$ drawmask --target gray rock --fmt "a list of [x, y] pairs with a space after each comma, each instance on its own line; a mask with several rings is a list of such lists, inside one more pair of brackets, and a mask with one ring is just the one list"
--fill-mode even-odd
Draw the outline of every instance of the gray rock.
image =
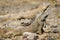
[[24, 26], [29, 26], [32, 22], [32, 20], [30, 19], [21, 19], [21, 25]]
[[38, 38], [37, 34], [28, 32], [24, 32], [23, 35], [23, 39], [24, 37], [27, 38], [29, 40], [37, 40]]
[[45, 19], [45, 21], [43, 29], [45, 32], [52, 32], [55, 33], [53, 32], [57, 33], [55, 32], [60, 32], [60, 20], [59, 22], [60, 18], [58, 18], [59, 13], [56, 12], [58, 11], [56, 7], [49, 7], [51, 8], [44, 13], [49, 13], [48, 17]]

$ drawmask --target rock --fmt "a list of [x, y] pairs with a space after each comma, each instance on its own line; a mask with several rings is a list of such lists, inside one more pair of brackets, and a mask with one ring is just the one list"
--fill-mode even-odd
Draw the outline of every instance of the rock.
[[41, 35], [39, 35], [39, 39], [37, 40], [59, 40], [60, 39], [59, 36], [60, 38], [60, 33], [45, 33]]
[[29, 26], [32, 22], [32, 20], [30, 19], [21, 19], [21, 25], [24, 26]]
[[59, 28], [60, 24], [59, 26], [60, 22], [60, 20], [59, 22], [60, 18], [58, 18], [58, 15], [60, 15], [58, 12], [57, 14], [57, 8], [53, 7], [50, 8], [50, 9], [45, 12], [50, 14], [48, 16], [45, 20], [47, 21], [43, 24], [45, 25], [43, 28], [44, 31], [47, 32], [51, 32], [55, 33], [53, 32], [57, 33], [55, 32], [60, 32], [60, 26]]
[[28, 32], [24, 32], [23, 34], [23, 38], [27, 38], [29, 40], [37, 40], [38, 37], [37, 34]]

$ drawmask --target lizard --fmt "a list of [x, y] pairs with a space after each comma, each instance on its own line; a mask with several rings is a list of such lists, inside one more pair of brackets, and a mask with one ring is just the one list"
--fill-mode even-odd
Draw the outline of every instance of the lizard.
[[[41, 30], [42, 26], [37, 26], [40, 24], [38, 22], [41, 21], [42, 18], [41, 17], [47, 9], [48, 7], [49, 9], [49, 5], [47, 5], [43, 11], [42, 9], [41, 13], [40, 11], [38, 15], [37, 13], [35, 20], [34, 18], [33, 24], [32, 22], [28, 27], [26, 27], [16, 30], [12, 31], [12, 33], [9, 33], [9, 32], [5, 35], [9, 35], [12, 36], [9, 34], [13, 34], [13, 36], [19, 35], [24, 33], [25, 32], [34, 32], [38, 30], [39, 27], [39, 32], [41, 35]], [[43, 16], [43, 20], [45, 16], [49, 14], [47, 14]], [[39, 20], [40, 21], [38, 21], [38, 20]]]
[[[12, 33], [12, 36], [19, 35], [23, 33], [24, 32], [35, 32], [38, 28], [40, 29], [39, 32], [40, 30], [40, 34], [41, 33], [41, 29], [40, 28], [42, 27], [39, 28], [38, 26], [38, 20], [42, 21], [41, 20], [41, 16], [45, 10], [49, 7], [50, 4], [49, 4], [42, 8], [42, 11], [40, 11], [41, 9], [40, 10], [41, 7], [38, 8], [37, 11], [39, 11], [39, 13], [34, 17], [36, 17], [33, 22], [34, 23], [30, 23], [32, 24], [27, 27], [22, 28], [17, 30], [13, 30], [11, 31], [13, 32], [9, 31], [7, 33], [6, 32], [4, 36], [7, 37], [10, 35], [10, 37]], [[35, 10], [31, 11], [30, 12], [36, 13], [35, 12], [36, 10]], [[8, 17], [7, 15], [6, 17]], [[44, 6], [44, 5], [43, 4], [43, 6]], [[28, 12], [29, 13], [29, 10]], [[18, 15], [18, 14], [17, 13], [17, 15]], [[27, 13], [27, 12], [26, 12], [26, 13]]]

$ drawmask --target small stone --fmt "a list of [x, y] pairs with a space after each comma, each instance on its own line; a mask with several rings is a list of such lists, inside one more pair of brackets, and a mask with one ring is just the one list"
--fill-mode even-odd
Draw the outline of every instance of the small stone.
[[29, 40], [37, 40], [38, 37], [37, 34], [28, 32], [24, 32], [23, 35], [23, 37], [25, 37]]
[[30, 19], [21, 19], [21, 25], [24, 26], [29, 26], [32, 22], [32, 20]]

